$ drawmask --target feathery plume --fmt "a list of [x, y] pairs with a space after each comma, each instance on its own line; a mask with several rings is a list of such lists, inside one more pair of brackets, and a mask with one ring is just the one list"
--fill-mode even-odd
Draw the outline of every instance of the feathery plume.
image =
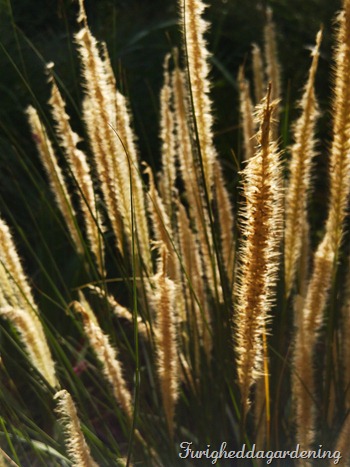
[[126, 151], [126, 156], [129, 160], [129, 166], [131, 174], [132, 192], [134, 212], [134, 216], [138, 241], [139, 251], [143, 260], [146, 270], [150, 273], [153, 269], [150, 250], [150, 240], [145, 198], [144, 190], [139, 165], [135, 139], [132, 129], [130, 113], [126, 98], [117, 90], [116, 99], [116, 130], [121, 140]]
[[97, 357], [100, 362], [105, 377], [111, 386], [116, 400], [122, 409], [130, 423], [132, 419], [132, 398], [123, 375], [122, 366], [118, 359], [117, 351], [111, 345], [108, 338], [103, 332], [97, 322], [96, 317], [94, 320], [91, 316], [92, 310], [87, 311], [80, 303], [75, 301], [72, 305], [75, 311], [81, 314], [83, 321], [84, 330]]
[[[174, 104], [174, 112], [176, 132], [176, 141], [180, 172], [184, 183], [186, 197], [188, 202], [190, 218], [194, 226], [202, 254], [202, 261], [209, 288], [214, 296], [218, 293], [220, 300], [222, 297], [222, 291], [220, 286], [215, 283], [214, 273], [218, 278], [217, 264], [212, 265], [211, 256], [211, 251], [213, 247], [209, 239], [208, 226], [210, 224], [208, 211], [204, 201], [204, 195], [202, 186], [198, 176], [200, 169], [198, 161], [194, 160], [191, 142], [192, 138], [189, 122], [189, 114], [185, 80], [183, 74], [176, 66], [173, 74]], [[225, 186], [221, 189], [226, 191]]]
[[210, 321], [209, 306], [204, 279], [203, 267], [200, 258], [200, 251], [198, 245], [196, 236], [191, 229], [189, 220], [184, 206], [178, 202], [178, 209], [177, 222], [179, 234], [179, 242], [184, 271], [186, 276], [183, 279], [183, 286], [187, 304], [188, 315], [189, 335], [194, 337], [190, 339], [194, 346], [196, 364], [195, 366], [198, 370], [199, 360], [199, 344], [202, 345], [209, 360], [212, 347], [212, 339], [209, 331]]
[[35, 142], [42, 162], [48, 177], [51, 186], [52, 192], [55, 196], [56, 202], [67, 225], [70, 235], [79, 254], [83, 255], [84, 249], [75, 221], [75, 213], [68, 190], [67, 189], [62, 172], [59, 166], [50, 141], [44, 126], [40, 119], [36, 110], [31, 106], [27, 108], [27, 113], [33, 137]]
[[35, 308], [35, 302], [27, 278], [25, 274], [13, 240], [12, 235], [8, 226], [2, 218], [0, 218], [0, 261], [3, 269], [7, 271], [9, 278], [10, 276], [17, 287], [17, 292], [12, 291], [17, 298], [17, 302], [12, 305], [14, 306], [17, 304], [24, 307], [27, 305], [31, 308]]
[[188, 65], [189, 85], [192, 98], [193, 112], [198, 134], [198, 144], [200, 148], [204, 172], [204, 182], [210, 198], [214, 179], [214, 170], [213, 165], [217, 156], [213, 143], [213, 133], [212, 129], [213, 125], [212, 106], [211, 100], [209, 94], [210, 89], [209, 72], [209, 54], [204, 36], [208, 29], [208, 25], [202, 16], [206, 6], [201, 0], [179, 0], [181, 16], [183, 24], [185, 49]]
[[79, 0], [80, 8], [80, 14], [78, 20], [82, 23], [82, 27], [75, 37], [83, 69], [83, 76], [85, 83], [85, 103], [83, 108], [84, 112], [83, 118], [87, 126], [91, 145], [95, 159], [95, 163], [108, 212], [117, 241], [117, 246], [123, 253], [123, 236], [121, 237], [120, 226], [122, 226], [124, 237], [129, 244], [129, 250], [133, 249], [131, 243], [133, 236], [131, 229], [132, 223], [131, 214], [130, 169], [125, 148], [112, 126], [115, 122], [116, 114], [116, 102], [115, 93], [111, 94], [110, 89], [110, 75], [106, 69], [106, 65], [99, 53], [96, 39], [92, 35], [88, 27], [83, 1]]
[[[109, 307], [116, 317], [123, 319], [131, 323], [133, 323], [134, 318], [132, 312], [127, 308], [121, 305], [112, 295], [108, 294], [102, 289], [96, 286], [90, 285], [89, 284], [88, 288], [91, 292], [98, 296], [99, 299], [107, 301]], [[137, 316], [138, 331], [141, 335], [147, 339], [149, 335], [150, 331], [148, 323], [144, 322], [141, 316]], [[83, 294], [80, 294], [79, 299], [84, 308], [87, 310], [88, 304]]]
[[30, 288], [23, 270], [9, 229], [5, 222], [0, 217], [0, 315], [9, 320], [17, 330], [33, 365], [52, 387], [58, 386], [58, 383], [55, 372], [55, 367], [43, 328], [38, 316], [38, 311]]
[[262, 368], [263, 358], [263, 333], [266, 328], [269, 310], [273, 300], [272, 290], [275, 284], [278, 264], [278, 247], [281, 236], [281, 205], [280, 201], [281, 185], [281, 176], [279, 156], [275, 142], [271, 141], [271, 117], [274, 110], [274, 104], [270, 102], [270, 86], [267, 95], [260, 108], [259, 116], [260, 128], [258, 136], [259, 148], [257, 154], [249, 160], [243, 172], [244, 178], [244, 195], [246, 199], [246, 205], [241, 217], [244, 223], [244, 242], [240, 252], [239, 286], [237, 293], [237, 308], [235, 318], [235, 328], [236, 354], [239, 384], [241, 392], [243, 417], [244, 422], [250, 403], [250, 390], [257, 379], [263, 372]]
[[[104, 266], [102, 241], [100, 233], [101, 229], [100, 216], [97, 209], [95, 193], [89, 167], [84, 153], [76, 147], [80, 139], [72, 129], [69, 122], [70, 119], [65, 109], [65, 104], [53, 76], [50, 71], [51, 93], [49, 103], [52, 109], [52, 114], [55, 121], [57, 136], [64, 151], [75, 179], [80, 189], [79, 192], [81, 209], [84, 217], [89, 244], [96, 259], [100, 274], [103, 275]], [[46, 67], [51, 71], [52, 64]]]
[[178, 395], [179, 373], [179, 368], [177, 344], [177, 337], [175, 303], [175, 291], [176, 287], [175, 283], [166, 276], [166, 268], [167, 257], [166, 246], [161, 247], [161, 255], [159, 265], [159, 272], [154, 278], [154, 282], [156, 289], [152, 302], [153, 308], [156, 313], [156, 341], [157, 365], [163, 403], [167, 423], [170, 435], [173, 436], [174, 426], [174, 422], [175, 406]]
[[290, 177], [288, 187], [286, 194], [286, 215], [285, 238], [285, 289], [286, 296], [289, 296], [295, 277], [297, 265], [300, 259], [302, 250], [304, 235], [304, 226], [307, 221], [307, 196], [310, 184], [312, 161], [315, 155], [315, 139], [314, 135], [316, 122], [318, 114], [314, 88], [315, 77], [317, 69], [322, 32], [319, 31], [316, 38], [316, 45], [312, 53], [313, 58], [308, 78], [303, 96], [300, 105], [302, 112], [294, 127], [295, 142], [291, 148]]
[[176, 147], [176, 152], [178, 155], [179, 168], [184, 185], [184, 189], [188, 204], [191, 218], [197, 227], [201, 226], [201, 202], [202, 202], [199, 185], [196, 178], [196, 169], [195, 162], [193, 158], [191, 142], [191, 135], [189, 121], [189, 103], [187, 97], [187, 92], [185, 82], [185, 78], [182, 71], [176, 66], [172, 76], [172, 85], [174, 97], [174, 111]]
[[122, 93], [118, 91], [115, 78], [107, 49], [103, 43], [103, 62], [107, 78], [111, 88], [110, 92], [112, 96], [115, 95], [115, 119], [114, 128], [122, 144], [131, 176], [133, 202], [135, 219], [138, 238], [138, 243], [143, 260], [147, 270], [152, 272], [152, 265], [149, 244], [149, 233], [145, 203], [145, 198], [142, 179], [139, 166], [138, 154], [136, 144], [136, 138], [132, 126], [131, 114], [127, 99]]
[[[116, 88], [116, 83], [109, 57], [105, 45], [103, 49], [103, 57], [100, 56], [96, 40], [92, 35], [87, 25], [87, 19], [82, 0], [80, 0], [80, 12], [79, 21], [83, 22], [81, 30], [76, 34], [76, 40], [83, 67], [83, 75], [86, 85], [86, 99], [84, 107], [84, 119], [86, 123], [95, 159], [95, 163], [99, 177], [108, 212], [117, 241], [117, 247], [123, 253], [123, 236], [128, 243], [129, 251], [132, 251], [132, 215], [135, 215], [135, 223], [138, 240], [139, 252], [148, 271], [152, 269], [149, 247], [149, 237], [142, 180], [140, 174], [134, 135], [131, 126], [131, 121], [126, 99]], [[134, 209], [131, 213], [132, 204]]]
[[294, 379], [293, 391], [295, 396], [295, 414], [297, 430], [297, 440], [304, 449], [309, 449], [312, 443], [314, 435], [315, 423], [315, 409], [314, 396], [315, 392], [314, 369], [313, 361], [315, 345], [318, 337], [318, 332], [322, 323], [323, 313], [327, 300], [334, 267], [334, 254], [332, 251], [330, 238], [327, 234], [315, 253], [314, 263], [312, 276], [308, 285], [307, 292], [303, 305], [303, 311], [298, 311], [299, 316], [295, 319], [298, 326], [295, 336], [294, 365], [296, 376]]
[[152, 221], [155, 239], [158, 242], [163, 243], [166, 247], [168, 255], [167, 268], [166, 272], [171, 280], [178, 281], [180, 277], [180, 264], [175, 250], [176, 246], [173, 244], [174, 234], [168, 214], [162, 198], [160, 196], [155, 185], [153, 175], [149, 167], [146, 167], [145, 172], [149, 177], [149, 189], [147, 201], [149, 214]]
[[333, 113], [334, 125], [330, 159], [330, 189], [329, 212], [326, 224], [326, 230], [331, 237], [331, 246], [336, 257], [341, 243], [344, 227], [343, 226], [350, 189], [350, 1], [344, 0], [344, 8], [339, 17], [339, 30], [337, 40], [337, 46], [335, 54], [334, 96], [333, 105]]
[[87, 444], [81, 429], [80, 423], [75, 405], [71, 396], [67, 390], [60, 390], [55, 394], [54, 398], [57, 402], [56, 412], [57, 412], [64, 429], [66, 446], [68, 454], [72, 462], [75, 467], [98, 467], [98, 465], [91, 456], [90, 450]]
[[105, 150], [103, 143], [101, 132], [96, 124], [94, 104], [87, 97], [83, 101], [83, 117], [87, 130], [90, 146], [94, 155], [96, 169], [107, 212], [116, 241], [116, 245], [121, 254], [124, 254], [123, 233], [123, 224], [121, 215], [118, 208], [118, 202], [116, 194], [115, 182], [113, 177], [112, 164], [110, 160], [110, 156]]
[[234, 265], [235, 245], [233, 233], [234, 229], [234, 221], [231, 204], [228, 192], [225, 186], [225, 183], [221, 167], [217, 161], [215, 161], [214, 188], [215, 197], [217, 204], [217, 215], [220, 232], [221, 242], [221, 250], [224, 266], [231, 286], [233, 279]]
[[55, 373], [54, 364], [52, 360], [50, 351], [45, 337], [42, 337], [43, 333], [40, 322], [34, 314], [28, 313], [28, 310], [6, 306], [6, 301], [4, 305], [4, 297], [2, 296], [0, 290], [0, 315], [11, 322], [19, 334], [30, 360], [32, 364], [51, 386], [54, 387], [58, 385]]

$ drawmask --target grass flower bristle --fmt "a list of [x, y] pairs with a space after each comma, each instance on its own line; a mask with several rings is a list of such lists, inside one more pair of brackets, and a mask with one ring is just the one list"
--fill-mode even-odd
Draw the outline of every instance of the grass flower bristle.
[[256, 155], [249, 160], [243, 172], [243, 187], [246, 206], [240, 215], [244, 228], [244, 242], [239, 255], [239, 286], [236, 299], [237, 303], [234, 319], [235, 324], [233, 332], [235, 344], [238, 377], [241, 394], [243, 418], [244, 421], [251, 401], [250, 391], [257, 378], [263, 374], [263, 350], [262, 335], [268, 321], [269, 314], [273, 301], [273, 287], [276, 281], [278, 262], [278, 248], [281, 237], [281, 173], [278, 150], [275, 142], [271, 141], [271, 119], [275, 104], [270, 102], [270, 87], [268, 93], [260, 108], [259, 115], [260, 130], [257, 137], [259, 144]]

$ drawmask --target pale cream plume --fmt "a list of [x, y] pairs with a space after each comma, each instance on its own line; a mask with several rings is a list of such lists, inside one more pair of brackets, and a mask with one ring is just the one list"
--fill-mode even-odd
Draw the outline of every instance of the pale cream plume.
[[334, 78], [334, 89], [333, 112], [334, 123], [333, 136], [330, 158], [330, 189], [329, 212], [326, 224], [326, 230], [331, 238], [331, 247], [337, 257], [343, 235], [344, 227], [344, 221], [349, 197], [350, 187], [350, 0], [344, 0], [344, 9], [339, 18], [340, 27], [337, 40], [335, 77]]
[[327, 234], [323, 241], [319, 246], [315, 254], [314, 261], [313, 272], [307, 290], [306, 296], [303, 300], [303, 306], [302, 311], [298, 305], [295, 312], [300, 316], [296, 316], [297, 330], [295, 335], [294, 362], [294, 371], [296, 374], [293, 380], [293, 392], [295, 404], [295, 415], [297, 431], [296, 437], [298, 443], [300, 443], [303, 449], [310, 449], [314, 437], [315, 423], [315, 403], [314, 358], [314, 351], [318, 336], [318, 332], [322, 323], [323, 313], [326, 304], [334, 266], [334, 255], [330, 247], [330, 239]]
[[[184, 184], [186, 197], [188, 202], [190, 218], [193, 223], [200, 247], [202, 255], [203, 269], [207, 278], [209, 288], [215, 297], [217, 293], [220, 301], [222, 298], [222, 290], [216, 279], [219, 275], [217, 265], [212, 254], [211, 254], [213, 247], [208, 227], [210, 225], [208, 212], [204, 198], [203, 188], [201, 186], [201, 181], [197, 178], [200, 172], [200, 168], [193, 155], [192, 147], [193, 129], [191, 129], [190, 122], [187, 95], [184, 76], [177, 66], [175, 68], [172, 81], [174, 96], [174, 113], [176, 132], [176, 139], [178, 158], [180, 171]], [[214, 169], [218, 169], [218, 162], [216, 162]], [[220, 225], [221, 232], [226, 231]], [[227, 191], [223, 185], [222, 190]], [[214, 259], [214, 264], [212, 263], [212, 259]], [[227, 199], [229, 195], [225, 195]]]
[[167, 268], [166, 272], [170, 279], [178, 282], [180, 278], [180, 266], [176, 251], [176, 246], [172, 243], [175, 237], [165, 205], [156, 188], [151, 170], [147, 166], [145, 172], [149, 177], [149, 188], [147, 200], [149, 214], [152, 222], [155, 240], [165, 245], [168, 253]]
[[81, 314], [83, 321], [84, 330], [90, 342], [90, 344], [100, 362], [104, 376], [109, 383], [113, 391], [114, 396], [127, 418], [129, 423], [132, 421], [132, 415], [133, 411], [132, 406], [132, 396], [128, 388], [125, 380], [123, 374], [122, 366], [118, 359], [118, 355], [116, 349], [110, 344], [108, 336], [105, 335], [98, 324], [96, 318], [91, 318], [92, 310], [87, 311], [79, 302], [73, 302], [73, 306], [75, 311]]
[[303, 96], [300, 105], [302, 112], [294, 127], [294, 134], [295, 141], [291, 149], [290, 174], [288, 186], [286, 193], [286, 215], [284, 256], [285, 260], [285, 293], [288, 298], [293, 285], [298, 263], [301, 257], [305, 230], [304, 226], [307, 221], [307, 197], [310, 186], [310, 182], [312, 165], [312, 161], [315, 155], [315, 128], [318, 114], [314, 88], [315, 77], [317, 69], [322, 32], [320, 30], [316, 39], [316, 45], [312, 53], [313, 58], [308, 78]]
[[213, 133], [212, 129], [213, 125], [212, 106], [211, 100], [209, 94], [210, 90], [209, 71], [209, 54], [204, 36], [208, 29], [208, 25], [205, 21], [202, 16], [206, 6], [201, 0], [179, 0], [181, 16], [183, 24], [184, 34], [185, 50], [188, 62], [189, 85], [192, 97], [194, 117], [196, 124], [198, 135], [198, 143], [200, 148], [204, 172], [204, 180], [209, 196], [212, 196], [212, 188], [214, 180], [214, 169], [213, 165], [217, 155], [213, 143]]
[[128, 167], [131, 174], [132, 191], [135, 221], [138, 238], [138, 243], [142, 257], [148, 272], [152, 272], [152, 264], [149, 244], [150, 242], [146, 208], [145, 207], [145, 196], [142, 179], [139, 166], [139, 161], [135, 135], [132, 126], [131, 114], [127, 99], [122, 93], [117, 90], [117, 85], [108, 53], [106, 46], [103, 44], [104, 57], [103, 62], [107, 79], [107, 84], [109, 84], [111, 96], [115, 95], [115, 120], [113, 112], [111, 123], [123, 146], [124, 162]]
[[88, 129], [91, 146], [94, 154], [96, 167], [100, 181], [108, 212], [116, 238], [118, 248], [123, 252], [123, 238], [120, 231], [121, 221], [123, 226], [124, 238], [128, 243], [129, 251], [133, 250], [131, 243], [133, 238], [131, 212], [130, 174], [129, 166], [124, 146], [112, 126], [115, 121], [116, 113], [115, 103], [116, 105], [115, 92], [111, 96], [110, 87], [110, 76], [106, 71], [106, 65], [99, 53], [96, 40], [92, 35], [88, 27], [83, 0], [79, 0], [80, 8], [80, 14], [79, 19], [82, 23], [82, 27], [75, 37], [83, 68], [83, 76], [85, 84], [85, 100], [83, 117]]
[[263, 372], [263, 335], [273, 299], [273, 290], [276, 280], [278, 261], [278, 246], [281, 239], [281, 173], [279, 157], [276, 144], [270, 140], [271, 134], [271, 118], [274, 108], [270, 101], [270, 89], [261, 107], [259, 115], [260, 127], [258, 138], [260, 148], [256, 155], [248, 161], [247, 165], [243, 172], [244, 176], [244, 193], [246, 200], [246, 206], [242, 214], [244, 226], [244, 242], [240, 252], [239, 283], [237, 290], [237, 305], [234, 318], [235, 323], [234, 334], [236, 345], [236, 353], [238, 377], [242, 401], [242, 418], [243, 424], [250, 404], [250, 391], [254, 383]]
[[[0, 260], [3, 267], [8, 272], [8, 276], [12, 278], [17, 287], [18, 292], [14, 293], [18, 297], [19, 303], [22, 307], [26, 305], [34, 309], [35, 307], [35, 302], [27, 278], [25, 274], [13, 240], [12, 235], [8, 226], [2, 218], [0, 218]], [[11, 286], [12, 290], [11, 294], [15, 291]], [[17, 304], [13, 304], [14, 307]]]
[[161, 254], [159, 262], [159, 273], [154, 277], [155, 291], [152, 302], [152, 306], [156, 314], [156, 344], [157, 366], [160, 383], [161, 394], [166, 420], [170, 435], [173, 436], [174, 432], [174, 425], [175, 407], [178, 396], [179, 376], [178, 339], [175, 295], [176, 284], [166, 276], [166, 270], [167, 253], [165, 245], [161, 249]]
[[226, 188], [221, 166], [218, 161], [215, 161], [214, 168], [215, 166], [214, 181], [214, 191], [217, 204], [217, 214], [220, 232], [221, 244], [221, 250], [223, 262], [228, 278], [230, 286], [232, 286], [233, 280], [235, 256], [235, 244], [233, 232], [234, 232], [234, 220], [230, 198]]
[[[90, 285], [89, 284], [88, 288], [91, 292], [95, 294], [102, 300], [106, 300], [109, 306], [116, 317], [123, 319], [131, 323], [133, 323], [134, 318], [132, 312], [127, 308], [121, 305], [112, 295], [108, 294], [102, 289], [96, 286]], [[144, 338], [148, 339], [150, 332], [149, 326], [147, 322], [144, 322], [141, 316], [137, 316], [138, 331]], [[89, 305], [85, 298], [83, 294], [79, 294], [79, 299], [84, 308], [88, 311]]]
[[93, 184], [85, 154], [76, 147], [81, 138], [72, 130], [69, 121], [70, 119], [65, 109], [65, 104], [52, 74], [50, 77], [51, 87], [51, 96], [49, 102], [52, 109], [52, 114], [55, 121], [57, 135], [61, 145], [64, 150], [68, 162], [79, 188], [80, 203], [82, 212], [84, 217], [89, 244], [97, 262], [99, 272], [104, 275], [104, 252], [103, 241], [100, 234], [101, 228], [100, 215], [97, 208]]
[[61, 390], [55, 394], [54, 398], [57, 402], [56, 411], [64, 428], [65, 438], [65, 442], [68, 454], [72, 462], [75, 467], [98, 467], [98, 465], [91, 456], [90, 450], [87, 444], [81, 429], [80, 423], [75, 405], [71, 396], [67, 390]]
[[20, 334], [23, 343], [34, 367], [36, 367], [49, 384], [53, 387], [58, 385], [55, 371], [55, 367], [43, 328], [38, 316], [38, 311], [30, 288], [19, 258], [9, 229], [5, 222], [0, 217], [0, 314], [11, 322]]
[[135, 142], [135, 138], [132, 129], [130, 113], [126, 99], [118, 90], [116, 96], [116, 119], [116, 129], [118, 134], [122, 141], [127, 153], [127, 157], [130, 158], [130, 166], [132, 182], [134, 212], [137, 236], [140, 253], [147, 271], [151, 273], [153, 269], [151, 257], [149, 228], [147, 218], [145, 195], [140, 171]]
[[184, 183], [185, 194], [188, 201], [191, 219], [195, 224], [198, 230], [202, 224], [202, 197], [200, 193], [200, 188], [196, 178], [196, 171], [200, 167], [196, 167], [192, 153], [191, 136], [189, 125], [189, 105], [185, 83], [185, 78], [182, 71], [176, 65], [172, 78], [172, 83], [174, 98], [174, 114], [176, 133], [176, 151], [178, 155], [179, 167], [182, 179]]
[[53, 195], [55, 196], [56, 202], [67, 225], [71, 237], [78, 252], [83, 255], [84, 253], [84, 249], [75, 220], [75, 213], [72, 205], [70, 196], [67, 189], [62, 172], [58, 164], [53, 148], [43, 124], [40, 119], [36, 110], [30, 106], [27, 110], [30, 125], [33, 137], [35, 142], [42, 162], [48, 177], [51, 187]]
[[56, 387], [58, 384], [55, 373], [55, 369], [45, 335], [43, 338], [42, 325], [34, 313], [30, 313], [27, 309], [23, 309], [7, 306], [3, 296], [1, 296], [1, 289], [0, 291], [0, 315], [12, 323], [19, 334], [26, 351], [32, 364], [45, 379], [49, 383], [51, 387]]
[[188, 339], [190, 339], [195, 351], [195, 368], [198, 375], [199, 363], [199, 346], [202, 345], [209, 361], [212, 347], [212, 339], [209, 331], [211, 319], [209, 312], [209, 304], [204, 279], [203, 267], [200, 258], [200, 249], [199, 249], [196, 236], [191, 229], [189, 220], [184, 206], [178, 202], [178, 209], [177, 220], [179, 235], [179, 242], [184, 271], [183, 284], [183, 288], [187, 305], [188, 315], [187, 323], [189, 328], [188, 333]]
[[86, 97], [83, 102], [83, 116], [87, 129], [89, 141], [94, 156], [96, 169], [102, 192], [113, 232], [116, 238], [116, 244], [119, 251], [124, 255], [123, 230], [123, 224], [121, 215], [118, 209], [118, 202], [114, 185], [114, 181], [110, 158], [104, 149], [101, 133], [95, 122], [94, 111], [95, 113], [94, 104]]

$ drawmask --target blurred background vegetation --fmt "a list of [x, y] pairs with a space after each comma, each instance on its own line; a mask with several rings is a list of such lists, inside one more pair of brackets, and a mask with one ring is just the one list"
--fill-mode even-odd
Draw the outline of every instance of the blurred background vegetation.
[[[44, 302], [52, 286], [47, 278], [51, 277], [56, 285], [60, 283], [58, 271], [63, 272], [67, 282], [74, 285], [82, 282], [79, 265], [66, 237], [62, 237], [61, 223], [29, 131], [24, 112], [29, 103], [39, 108], [49, 121], [47, 101], [49, 89], [45, 72], [45, 64], [52, 61], [67, 101], [75, 131], [84, 134], [79, 117], [81, 93], [80, 74], [73, 36], [77, 28], [77, 0], [0, 0], [0, 212], [22, 237], [20, 253], [28, 258], [26, 265], [38, 288], [43, 291], [40, 300]], [[250, 52], [253, 41], [261, 45], [266, 6], [272, 7], [277, 30], [283, 77], [285, 129], [295, 114], [295, 104], [305, 80], [310, 62], [309, 56], [317, 31], [322, 23], [325, 31], [317, 83], [317, 90], [322, 112], [320, 135], [329, 140], [330, 117], [329, 86], [332, 39], [330, 32], [336, 11], [340, 8], [340, 0], [293, 0], [264, 0], [211, 0], [206, 14], [211, 26], [208, 36], [209, 48], [212, 52], [212, 74], [216, 143], [223, 161], [226, 166], [229, 186], [234, 190], [237, 165], [233, 156], [240, 157], [240, 142], [237, 79], [238, 66], [245, 62], [247, 75], [250, 76]], [[86, 0], [86, 7], [90, 26], [94, 35], [107, 44], [120, 87], [129, 95], [142, 159], [156, 168], [160, 150], [158, 137], [159, 91], [162, 80], [162, 64], [165, 54], [180, 43], [177, 0]], [[290, 144], [290, 135], [281, 126], [282, 146]], [[40, 263], [43, 259], [48, 276], [41, 274]], [[323, 196], [323, 185], [316, 192], [316, 196]], [[321, 173], [326, 164], [321, 161], [319, 165]]]

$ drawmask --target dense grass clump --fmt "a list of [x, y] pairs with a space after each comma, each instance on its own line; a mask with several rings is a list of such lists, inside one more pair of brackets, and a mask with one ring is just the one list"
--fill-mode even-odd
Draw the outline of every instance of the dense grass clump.
[[[40, 249], [31, 245], [32, 234], [23, 230], [18, 212], [5, 204], [0, 220], [0, 286], [1, 364], [0, 465], [36, 466], [203, 465], [256, 465], [256, 458], [275, 459], [282, 465], [302, 464], [307, 456], [314, 462], [349, 463], [350, 409], [350, 276], [346, 243], [350, 186], [350, 0], [344, 0], [335, 27], [329, 126], [332, 130], [331, 142], [316, 137], [321, 110], [314, 87], [322, 48], [322, 29], [316, 36], [295, 122], [289, 124], [291, 104], [285, 94], [272, 9], [266, 8], [261, 43], [252, 46], [252, 55], [237, 73], [240, 157], [232, 150], [234, 162], [224, 169], [231, 158], [221, 153], [214, 141], [215, 114], [209, 65], [216, 62], [207, 45], [208, 22], [204, 17], [206, 5], [200, 0], [178, 0], [182, 49], [170, 48], [163, 61], [163, 81], [158, 102], [159, 122], [152, 122], [157, 129], [161, 157], [156, 170], [142, 155], [124, 79], [116, 78], [107, 45], [97, 41], [91, 31], [83, 0], [79, 1], [73, 45], [78, 55], [81, 100], [73, 106], [52, 62], [45, 65], [50, 91], [47, 113], [42, 110], [32, 92], [32, 104], [23, 110], [40, 162], [29, 161], [15, 144], [19, 165], [40, 201], [36, 206], [46, 214], [36, 212], [24, 186], [17, 185], [31, 225], [40, 239]], [[330, 188], [320, 201], [325, 214], [314, 213], [314, 180]], [[329, 158], [326, 180], [316, 179], [315, 158], [318, 151]], [[72, 118], [72, 106], [80, 119]]]

